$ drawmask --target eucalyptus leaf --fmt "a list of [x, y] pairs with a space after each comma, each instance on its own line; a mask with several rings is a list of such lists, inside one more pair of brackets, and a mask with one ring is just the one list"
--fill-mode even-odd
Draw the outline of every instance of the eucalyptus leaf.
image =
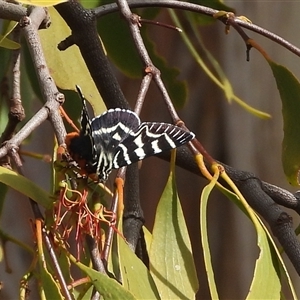
[[[59, 88], [67, 90], [75, 90], [75, 85], [79, 85], [88, 101], [92, 106], [95, 114], [98, 115], [107, 109], [106, 108], [102, 99], [99, 94], [94, 82], [79, 51], [78, 47], [73, 46], [63, 51], [59, 51], [54, 45], [59, 43], [71, 34], [70, 28], [68, 27], [66, 23], [54, 8], [50, 6], [49, 11], [51, 16], [52, 24], [48, 29], [40, 32], [41, 41], [49, 70], [56, 83]], [[51, 43], [48, 43], [50, 39]]]
[[168, 181], [157, 208], [149, 256], [150, 262], [150, 270], [157, 286], [162, 299], [194, 299], [199, 286], [193, 258], [191, 245], [184, 217], [176, 189], [174, 170], [171, 170]]
[[53, 197], [48, 193], [39, 187], [34, 183], [25, 177], [5, 168], [0, 166], [0, 182], [14, 189], [35, 201], [39, 204], [46, 208], [51, 208], [53, 201]]
[[273, 72], [281, 98], [282, 104], [282, 112], [284, 127], [283, 126], [284, 136], [282, 146], [282, 163], [285, 174], [290, 184], [295, 185], [299, 185], [300, 157], [300, 124], [299, 120], [300, 116], [300, 84], [298, 80], [287, 68], [276, 63], [270, 60], [268, 60], [270, 66]]

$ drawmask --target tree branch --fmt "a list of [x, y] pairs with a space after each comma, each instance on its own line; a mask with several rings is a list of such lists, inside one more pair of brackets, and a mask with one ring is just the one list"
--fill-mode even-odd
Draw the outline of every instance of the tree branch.
[[[183, 1], [169, 0], [127, 0], [128, 4], [130, 8], [160, 7], [167, 8], [171, 8], [194, 12], [213, 17], [220, 11], [211, 8]], [[243, 21], [244, 20], [237, 17], [234, 18], [235, 23], [242, 27], [259, 34], [277, 43], [298, 56], [300, 56], [300, 49], [291, 43], [287, 41], [281, 37], [272, 32], [252, 23]], [[104, 5], [94, 9], [96, 16], [99, 17], [118, 11], [118, 6], [114, 3], [110, 4]], [[224, 15], [220, 19], [226, 26], [231, 16], [229, 16]]]

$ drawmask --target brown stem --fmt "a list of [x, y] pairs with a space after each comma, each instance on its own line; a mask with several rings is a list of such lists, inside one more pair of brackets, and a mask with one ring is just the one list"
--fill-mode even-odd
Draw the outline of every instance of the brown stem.
[[[18, 124], [25, 118], [25, 114], [23, 106], [22, 106], [20, 90], [20, 49], [12, 50], [12, 66], [10, 71], [8, 72], [12, 73], [11, 93], [10, 94], [9, 105], [8, 122], [5, 129], [2, 134], [0, 138], [0, 145], [5, 141], [10, 139], [13, 135], [15, 131]], [[18, 25], [13, 32], [12, 38], [15, 42], [20, 43], [20, 29]]]

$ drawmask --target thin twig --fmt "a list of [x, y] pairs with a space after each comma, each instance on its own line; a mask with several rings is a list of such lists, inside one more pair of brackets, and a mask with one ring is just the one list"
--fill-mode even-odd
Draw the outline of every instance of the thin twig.
[[140, 26], [139, 20], [141, 19], [137, 15], [132, 13], [126, 1], [124, 0], [118, 0], [117, 3], [120, 9], [120, 11], [127, 21], [137, 50], [147, 72], [152, 74], [154, 81], [160, 90], [167, 106], [170, 114], [175, 124], [180, 120], [174, 107], [167, 91], [161, 79], [160, 72], [154, 65], [149, 55], [142, 38], [140, 32]]
[[[158, 7], [178, 9], [198, 13], [212, 17], [220, 11], [211, 8], [187, 2], [182, 1], [168, 0], [129, 0], [128, 4], [130, 8]], [[300, 57], [300, 49], [294, 45], [278, 35], [266, 29], [252, 23], [246, 22], [238, 18], [235, 18], [235, 22], [244, 28], [262, 35], [271, 40], [282, 46], [291, 52]], [[118, 11], [117, 5], [114, 3], [112, 4], [108, 4], [94, 9], [96, 16], [99, 17]], [[226, 24], [227, 20], [222, 18], [222, 22]]]
[[[108, 262], [108, 258], [110, 253], [111, 245], [112, 247], [113, 238], [115, 231], [113, 227], [111, 226], [109, 226], [106, 236], [105, 240], [102, 254], [105, 267], [107, 267]], [[113, 198], [112, 198], [110, 210], [111, 211], [117, 216], [117, 212], [118, 204], [119, 203], [118, 198], [119, 196], [117, 192], [115, 191]]]
[[101, 256], [99, 250], [99, 246], [96, 240], [89, 235], [86, 235], [86, 240], [89, 250], [91, 254], [91, 259], [93, 264], [93, 268], [98, 271], [104, 274], [106, 274], [106, 270], [104, 265], [101, 259]]
[[142, 81], [140, 87], [136, 102], [134, 110], [139, 116], [141, 111], [141, 110], [149, 87], [152, 80], [152, 74], [151, 72], [147, 72], [147, 69], [146, 71], [146, 75], [144, 76]]
[[[13, 50], [11, 58], [12, 60], [12, 68], [8, 72], [12, 73], [12, 79], [10, 85], [10, 92], [8, 122], [5, 129], [2, 134], [0, 140], [0, 144], [12, 137], [18, 124], [25, 118], [25, 114], [23, 106], [22, 107], [20, 88], [20, 73], [21, 75], [20, 66], [20, 47], [19, 49]], [[13, 31], [12, 38], [15, 42], [20, 43], [20, 29], [18, 25]]]
[[[128, 3], [131, 8], [159, 7], [179, 9], [203, 14], [209, 16], [214, 17], [212, 16], [220, 11], [211, 8], [183, 1], [167, 0], [129, 0]], [[257, 33], [273, 41], [282, 46], [296, 55], [300, 57], [300, 49], [294, 45], [278, 35], [266, 29], [252, 23], [245, 22], [239, 18], [234, 21], [241, 26], [249, 30]], [[10, 20], [19, 21], [23, 17], [27, 15], [27, 9], [20, 5], [15, 4], [0, 0], [0, 18]], [[114, 3], [100, 6], [94, 9], [95, 15], [98, 18], [118, 11], [118, 6]]]
[[32, 10], [30, 17], [23, 17], [20, 22], [20, 26], [27, 42], [30, 51], [34, 66], [39, 82], [41, 92], [46, 103], [25, 125], [15, 136], [6, 142], [4, 146], [0, 148], [0, 157], [4, 156], [13, 148], [17, 149], [24, 139], [28, 137], [31, 133], [36, 128], [49, 117], [54, 128], [56, 135], [59, 144], [64, 144], [66, 133], [59, 111], [59, 107], [64, 101], [64, 96], [58, 91], [53, 79], [50, 74], [43, 52], [38, 32], [39, 26], [47, 15], [44, 9], [38, 7]]
[[57, 259], [56, 254], [54, 250], [53, 246], [49, 237], [44, 227], [42, 231], [43, 235], [43, 238], [45, 242], [48, 252], [53, 263], [54, 268], [64, 297], [68, 300], [74, 300], [73, 296], [72, 295], [68, 289], [68, 287], [66, 283], [59, 263]]

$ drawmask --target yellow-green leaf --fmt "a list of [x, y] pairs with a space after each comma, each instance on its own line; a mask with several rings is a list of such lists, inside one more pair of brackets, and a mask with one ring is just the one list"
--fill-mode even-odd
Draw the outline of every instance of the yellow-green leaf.
[[201, 237], [201, 241], [203, 250], [203, 254], [206, 272], [207, 272], [207, 277], [210, 291], [212, 299], [217, 300], [219, 298], [214, 277], [213, 266], [212, 267], [211, 256], [209, 246], [207, 228], [207, 207], [209, 196], [211, 192], [215, 185], [219, 175], [220, 174], [216, 173], [213, 179], [203, 190], [201, 194], [200, 205], [200, 221]]
[[290, 184], [295, 185], [299, 185], [299, 181], [300, 159], [300, 124], [299, 120], [300, 116], [300, 84], [298, 80], [287, 68], [272, 61], [268, 59], [268, 62], [273, 72], [281, 98], [282, 104], [283, 125], [284, 135], [282, 146], [282, 161], [284, 172]]
[[0, 182], [1, 182], [14, 189], [37, 202], [39, 204], [46, 208], [50, 208], [53, 202], [53, 199], [51, 195], [39, 187], [34, 183], [25, 177], [3, 167], [0, 167]]
[[40, 264], [41, 286], [41, 292], [44, 293], [46, 299], [52, 299], [59, 300], [63, 300], [64, 298], [61, 293], [58, 287], [58, 284], [54, 279], [52, 275], [47, 269], [44, 264]]
[[222, 172], [221, 176], [229, 185], [236, 194], [235, 200], [232, 193], [230, 197], [233, 201], [239, 201], [244, 207], [243, 211], [250, 219], [254, 225], [257, 235], [257, 244], [260, 250], [258, 259], [256, 261], [254, 274], [247, 298], [248, 299], [280, 299], [281, 283], [278, 265], [281, 264], [285, 270], [285, 267], [279, 253], [273, 240], [267, 229], [256, 213], [249, 205], [241, 193], [234, 184], [231, 179], [227, 176], [226, 172]]
[[53, 6], [60, 3], [66, 2], [68, 0], [18, 0], [18, 2], [22, 3], [27, 5], [40, 6], [44, 7]]
[[0, 47], [1, 47], [13, 50], [18, 49], [20, 48], [20, 44], [8, 38], [7, 37], [17, 25], [18, 23], [15, 21], [8, 21], [10, 22], [6, 22], [3, 26], [5, 26], [5, 31], [4, 35], [0, 35]]
[[[290, 277], [283, 260], [268, 230], [261, 221], [257, 215], [255, 215], [258, 231], [257, 229], [258, 239], [258, 245], [261, 251], [257, 260], [254, 274], [247, 299], [278, 299], [281, 286], [278, 271], [278, 265], [280, 265], [285, 275], [288, 286], [294, 299], [298, 299]], [[230, 191], [220, 186], [218, 186], [224, 194], [242, 210], [246, 216], [250, 218], [248, 207], [247, 209], [236, 195]]]
[[57, 86], [66, 90], [74, 90], [76, 84], [80, 86], [85, 96], [93, 108], [95, 115], [99, 115], [106, 109], [102, 99], [98, 92], [77, 46], [72, 46], [64, 51], [59, 51], [57, 48], [58, 43], [62, 41], [72, 33], [65, 22], [53, 7], [49, 7], [49, 12], [51, 16], [52, 24], [47, 30], [43, 30], [39, 32], [41, 39], [44, 52], [48, 66]]
[[13, 50], [18, 49], [20, 48], [20, 44], [9, 39], [2, 35], [0, 35], [0, 47], [1, 47]]
[[134, 300], [136, 299], [130, 292], [125, 289], [114, 279], [108, 277], [108, 276], [94, 270], [77, 261], [73, 261], [81, 270], [89, 276], [94, 286], [99, 293], [100, 293], [104, 300], [114, 300], [119, 299]]
[[160, 299], [158, 291], [154, 281], [149, 271], [143, 263], [128, 246], [125, 242], [123, 238], [118, 235], [117, 238], [118, 242], [119, 264], [123, 285], [125, 289], [129, 291], [138, 299]]
[[[188, 49], [198, 65], [206, 74], [224, 93], [229, 102], [234, 101], [246, 110], [255, 115], [261, 118], [270, 118], [269, 114], [261, 111], [250, 106], [245, 102], [241, 99], [235, 95], [229, 81], [226, 77], [224, 73], [217, 62], [210, 53], [207, 49], [205, 49], [204, 45], [201, 41], [201, 36], [197, 33], [198, 29], [194, 26], [193, 27], [194, 31], [198, 39], [199, 44], [207, 55], [214, 70], [212, 70], [204, 61], [195, 46], [192, 42], [189, 36], [183, 31], [181, 34], [181, 36]], [[180, 28], [183, 28], [182, 24], [174, 11], [169, 9], [169, 12], [175, 25]], [[215, 75], [213, 71], [217, 72], [217, 76]]]
[[281, 299], [280, 295], [281, 287], [280, 277], [278, 265], [279, 263], [275, 250], [274, 245], [270, 242], [266, 231], [267, 230], [261, 223], [261, 226], [257, 227], [258, 243], [260, 250], [259, 256], [256, 262], [254, 274], [250, 288], [246, 300], [256, 299], [254, 300], [263, 299]]
[[150, 270], [162, 299], [194, 299], [198, 288], [198, 281], [193, 258], [191, 245], [184, 217], [178, 196], [175, 181], [174, 171], [171, 171], [168, 181], [157, 208], [149, 256], [150, 260]]

